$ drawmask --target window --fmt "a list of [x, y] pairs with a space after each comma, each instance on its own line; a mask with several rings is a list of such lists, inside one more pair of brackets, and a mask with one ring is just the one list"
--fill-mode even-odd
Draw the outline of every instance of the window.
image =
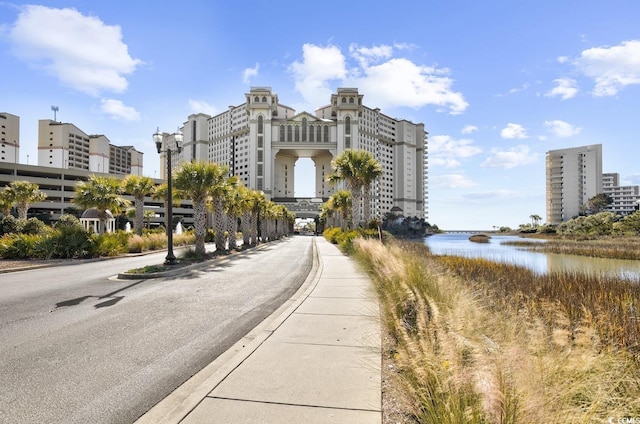
[[286, 141], [292, 141], [293, 139], [293, 130], [291, 125], [287, 125], [287, 137]]
[[345, 133], [346, 135], [350, 135], [351, 133], [351, 119], [348, 115], [345, 119]]
[[307, 141], [307, 118], [303, 118], [302, 121], [302, 141]]
[[284, 125], [280, 125], [279, 130], [279, 141], [285, 141], [285, 127]]
[[295, 141], [298, 142], [300, 141], [300, 128], [299, 126], [295, 126], [295, 130], [294, 133], [295, 137]]
[[263, 123], [264, 119], [262, 115], [258, 116], [258, 134], [262, 134], [263, 132]]

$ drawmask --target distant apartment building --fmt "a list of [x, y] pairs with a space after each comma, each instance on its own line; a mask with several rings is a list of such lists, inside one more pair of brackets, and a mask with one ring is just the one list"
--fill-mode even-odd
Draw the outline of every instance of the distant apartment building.
[[609, 195], [613, 201], [608, 210], [621, 215], [627, 215], [637, 211], [640, 205], [640, 197], [639, 186], [635, 185], [631, 186], [621, 186], [619, 175], [618, 173], [605, 173], [603, 176], [603, 193]]
[[[72, 213], [79, 208], [72, 202], [75, 195], [74, 187], [80, 181], [85, 181], [94, 172], [69, 168], [69, 169], [0, 162], [0, 189], [14, 181], [28, 181], [39, 185], [39, 190], [45, 193], [47, 197], [44, 201], [32, 203], [29, 209], [29, 216], [37, 217], [46, 222], [56, 222], [62, 214]], [[153, 212], [154, 217], [150, 219], [151, 226], [163, 225], [166, 211], [163, 201], [147, 196], [144, 200], [144, 210]], [[173, 208], [174, 222], [181, 220], [184, 226], [193, 226], [193, 208], [190, 200], [182, 200]], [[122, 196], [134, 203], [134, 197], [126, 193]], [[158, 185], [164, 183], [164, 180], [154, 179], [154, 184]], [[119, 178], [125, 178], [125, 174], [113, 176]]]
[[[314, 197], [325, 200], [341, 187], [332, 187], [325, 178], [332, 172], [331, 160], [347, 149], [360, 149], [368, 151], [382, 165], [383, 176], [373, 183], [371, 194], [371, 210], [375, 216], [381, 217], [393, 208], [400, 208], [405, 216], [427, 218], [427, 134], [423, 124], [390, 117], [382, 113], [379, 108], [369, 108], [362, 103], [364, 95], [359, 93], [357, 88], [339, 88], [331, 97], [328, 105], [316, 109], [315, 113], [299, 112], [281, 103], [270, 87], [252, 87], [242, 103], [214, 116], [201, 113], [190, 115], [183, 127], [184, 140], [182, 152], [179, 157], [172, 156], [172, 166], [181, 161], [202, 160], [229, 166], [231, 173], [238, 176], [247, 187], [263, 191], [267, 197], [279, 203], [287, 204], [294, 199], [296, 161], [300, 158], [310, 158], [314, 164]], [[170, 134], [163, 134], [168, 145], [172, 143]], [[165, 178], [166, 172], [162, 164], [161, 177]]]
[[0, 162], [19, 163], [20, 133], [20, 119], [18, 116], [3, 112], [0, 115]]
[[64, 123], [47, 119], [38, 121], [38, 165], [66, 169], [75, 169], [98, 173], [142, 175], [143, 165], [143, 153], [138, 151], [132, 146], [123, 147], [112, 145], [107, 137], [103, 135], [89, 135], [70, 123]]
[[603, 191], [602, 152], [602, 144], [585, 146], [547, 151], [546, 156], [546, 221], [550, 224], [559, 224], [580, 214], [590, 198]]

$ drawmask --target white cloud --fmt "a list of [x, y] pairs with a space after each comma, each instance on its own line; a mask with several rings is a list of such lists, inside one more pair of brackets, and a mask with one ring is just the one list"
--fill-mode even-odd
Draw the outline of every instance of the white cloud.
[[513, 191], [501, 189], [500, 190], [479, 192], [472, 193], [468, 193], [462, 196], [464, 198], [468, 200], [474, 201], [483, 200], [494, 200], [504, 198], [512, 198], [515, 194]]
[[7, 31], [15, 55], [37, 69], [43, 69], [55, 77], [64, 85], [92, 95], [99, 95], [102, 91], [123, 92], [128, 84], [125, 75], [132, 73], [141, 62], [129, 55], [127, 45], [123, 43], [120, 26], [105, 25], [98, 17], [83, 15], [73, 8], [58, 9], [32, 5], [22, 7], [16, 22]]
[[381, 60], [391, 58], [393, 51], [393, 47], [391, 46], [385, 45], [369, 47], [362, 47], [352, 43], [349, 47], [349, 51], [352, 57], [354, 57], [359, 63], [362, 68], [367, 68], [371, 62], [377, 63]]
[[300, 92], [307, 102], [317, 105], [327, 103], [332, 93], [332, 89], [329, 87], [328, 82], [334, 80], [340, 80], [345, 78], [347, 73], [346, 67], [345, 58], [340, 50], [337, 46], [330, 45], [326, 47], [317, 46], [312, 44], [303, 44], [303, 58], [302, 62], [295, 61], [290, 67], [295, 79], [295, 88]]
[[204, 113], [213, 116], [219, 113], [218, 109], [214, 106], [204, 101], [189, 99], [189, 107], [193, 113]]
[[478, 130], [478, 127], [473, 125], [467, 125], [460, 131], [464, 134], [469, 134], [474, 132]]
[[430, 164], [450, 168], [461, 166], [460, 160], [469, 158], [481, 153], [482, 149], [476, 146], [472, 145], [473, 141], [468, 139], [464, 139], [456, 140], [447, 135], [437, 135], [429, 137], [429, 150]]
[[525, 145], [518, 145], [518, 146], [510, 148], [506, 150], [496, 148], [492, 149], [490, 157], [485, 160], [481, 167], [486, 168], [500, 168], [509, 169], [528, 164], [533, 163], [537, 160], [537, 155], [532, 153], [531, 152], [529, 147]]
[[111, 118], [117, 120], [121, 120], [131, 122], [140, 120], [140, 115], [138, 111], [133, 107], [125, 106], [122, 101], [113, 99], [102, 99], [100, 109], [105, 113], [111, 116]]
[[554, 120], [550, 121], [545, 121], [544, 124], [553, 135], [564, 138], [573, 136], [578, 134], [581, 132], [582, 128], [574, 126], [566, 122], [559, 120]]
[[572, 98], [577, 94], [578, 90], [576, 86], [576, 82], [574, 79], [566, 78], [559, 78], [554, 80], [555, 87], [546, 93], [545, 92], [545, 96], [552, 97], [559, 96], [562, 100], [566, 100]]
[[257, 62], [254, 68], [246, 68], [243, 72], [243, 83], [248, 84], [252, 78], [258, 75], [259, 68], [259, 64]]
[[[349, 67], [346, 58], [338, 47], [331, 45], [324, 47], [305, 43], [303, 47], [303, 60], [294, 62], [290, 68], [296, 82], [296, 88], [311, 105], [326, 104], [332, 92], [329, 82], [336, 79], [342, 86], [358, 87], [367, 97], [369, 103], [382, 107], [407, 107], [418, 108], [428, 105], [433, 105], [445, 108], [452, 114], [462, 113], [469, 105], [461, 93], [452, 90], [453, 80], [448, 77], [449, 69], [417, 65], [408, 59], [392, 57], [394, 51], [393, 47], [381, 45], [369, 48], [352, 45], [348, 48], [357, 66]], [[403, 45], [395, 45], [397, 50], [410, 48]]]
[[595, 84], [592, 94], [595, 96], [610, 96], [615, 95], [627, 85], [640, 84], [640, 40], [625, 41], [618, 45], [610, 47], [598, 47], [592, 48], [582, 51], [580, 57], [574, 62], [579, 71], [584, 75], [594, 79]]
[[460, 174], [448, 174], [444, 175], [436, 176], [431, 177], [429, 181], [431, 186], [437, 188], [465, 188], [474, 187], [478, 185], [478, 184], [464, 175]]
[[529, 88], [529, 84], [525, 83], [522, 86], [510, 89], [509, 92], [511, 94], [517, 93], [518, 92], [525, 91]]
[[505, 139], [522, 139], [527, 138], [526, 129], [522, 125], [513, 123], [508, 123], [506, 127], [501, 130], [501, 137]]

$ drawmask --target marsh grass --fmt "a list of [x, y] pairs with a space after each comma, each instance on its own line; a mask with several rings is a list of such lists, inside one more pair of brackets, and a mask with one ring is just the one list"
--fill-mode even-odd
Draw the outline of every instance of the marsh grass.
[[416, 243], [383, 245], [377, 241], [358, 239], [354, 243], [357, 258], [369, 268], [380, 300], [382, 320], [390, 340], [383, 353], [394, 364], [396, 385], [402, 389], [413, 421], [429, 423], [602, 423], [609, 417], [640, 416], [640, 359], [638, 342], [640, 294], [639, 285], [600, 276], [566, 273], [542, 276], [513, 265], [497, 264], [486, 260], [431, 255], [426, 246]]
[[550, 239], [543, 243], [539, 242], [524, 240], [503, 241], [501, 244], [513, 246], [535, 252], [566, 254], [612, 259], [640, 260], [640, 238], [622, 237], [614, 238], [596, 238], [575, 240], [559, 239]]

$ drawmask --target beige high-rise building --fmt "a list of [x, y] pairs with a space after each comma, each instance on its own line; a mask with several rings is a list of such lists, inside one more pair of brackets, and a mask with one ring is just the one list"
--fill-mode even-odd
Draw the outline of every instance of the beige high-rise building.
[[268, 87], [253, 87], [245, 95], [245, 102], [218, 115], [195, 114], [189, 116], [183, 128], [184, 139], [182, 152], [178, 161], [204, 160], [230, 166], [232, 174], [237, 175], [247, 187], [263, 191], [267, 197], [279, 203], [288, 204], [295, 200], [295, 168], [298, 158], [310, 158], [314, 164], [314, 195], [316, 199], [326, 199], [341, 187], [331, 187], [325, 179], [332, 172], [331, 160], [347, 149], [361, 149], [369, 152], [382, 164], [383, 174], [372, 186], [372, 211], [375, 217], [381, 217], [395, 207], [401, 208], [404, 215], [427, 219], [427, 134], [423, 124], [392, 118], [382, 113], [379, 108], [369, 108], [363, 104], [363, 95], [355, 88], [340, 88], [331, 96], [330, 103], [316, 110], [314, 114], [303, 112], [298, 113], [292, 108], [280, 103], [277, 95]]
[[130, 146], [121, 147], [112, 145], [107, 137], [103, 135], [88, 135], [74, 125], [45, 119], [39, 120], [38, 135], [38, 165], [66, 169], [76, 169], [99, 173], [122, 174], [128, 174], [141, 175], [143, 167], [143, 153]]
[[3, 112], [0, 115], [0, 162], [19, 163], [20, 134], [20, 119], [18, 116]]
[[584, 146], [548, 151], [546, 155], [546, 221], [550, 224], [559, 224], [578, 215], [587, 204], [589, 199], [602, 192], [603, 177], [602, 168], [602, 144]]

